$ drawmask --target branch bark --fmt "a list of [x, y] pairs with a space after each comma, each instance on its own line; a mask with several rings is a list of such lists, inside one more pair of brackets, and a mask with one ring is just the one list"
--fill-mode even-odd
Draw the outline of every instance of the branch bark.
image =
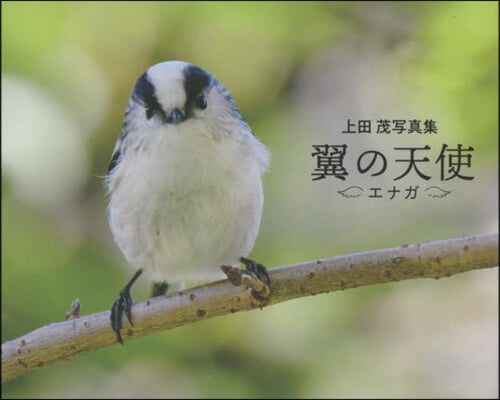
[[[273, 288], [266, 304], [258, 304], [247, 288], [232, 285], [228, 280], [223, 280], [134, 304], [132, 312], [134, 319], [133, 328], [125, 319], [122, 333], [124, 341], [213, 317], [267, 306], [293, 299], [338, 290], [350, 289], [362, 286], [418, 278], [441, 278], [467, 271], [498, 266], [498, 234], [486, 234], [417, 244], [340, 256], [271, 269], [269, 272]], [[49, 324], [14, 340], [2, 344], [2, 383], [30, 371], [90, 351], [118, 343], [110, 325], [109, 310], [63, 322]]]

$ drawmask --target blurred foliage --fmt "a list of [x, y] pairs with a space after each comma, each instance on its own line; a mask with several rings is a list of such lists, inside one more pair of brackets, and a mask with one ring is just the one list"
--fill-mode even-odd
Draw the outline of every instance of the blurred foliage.
[[[73, 299], [80, 297], [83, 315], [108, 309], [129, 274], [107, 228], [102, 180], [134, 81], [149, 65], [174, 58], [191, 62], [214, 74], [231, 92], [243, 116], [273, 154], [272, 168], [265, 180], [266, 201], [260, 234], [251, 257], [273, 266], [368, 249], [497, 230], [498, 218], [498, 4], [494, 2], [265, 2], [2, 2], [2, 341], [7, 341], [49, 322], [62, 320]], [[102, 350], [31, 373], [2, 386], [2, 397], [438, 397], [490, 397], [498, 395], [498, 274], [496, 270], [470, 273], [447, 280], [405, 282], [301, 299], [264, 309], [205, 321]], [[439, 143], [474, 145], [474, 181], [458, 185], [454, 198], [438, 202], [353, 202], [339, 200], [334, 184], [311, 182], [311, 144], [337, 141], [347, 118], [360, 119], [381, 114], [401, 118], [434, 117], [440, 125]], [[141, 301], [149, 294], [148, 282], [141, 281], [134, 290], [134, 298]]]

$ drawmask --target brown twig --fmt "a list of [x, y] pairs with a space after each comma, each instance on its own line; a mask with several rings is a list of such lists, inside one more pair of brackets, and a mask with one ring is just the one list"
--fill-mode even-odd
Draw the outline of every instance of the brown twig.
[[[441, 278], [467, 271], [498, 266], [498, 233], [444, 240], [371, 251], [335, 257], [271, 269], [269, 273], [271, 280], [271, 292], [265, 306], [301, 297], [362, 286], [418, 278]], [[109, 310], [95, 314], [47, 325], [23, 336], [2, 344], [2, 383], [37, 368], [70, 358], [79, 354], [116, 344], [116, 336], [110, 327]], [[251, 290], [231, 284], [227, 279], [164, 296], [150, 299], [133, 305], [134, 327], [125, 321], [122, 332], [124, 341], [213, 317], [263, 307], [262, 303], [256, 302]]]

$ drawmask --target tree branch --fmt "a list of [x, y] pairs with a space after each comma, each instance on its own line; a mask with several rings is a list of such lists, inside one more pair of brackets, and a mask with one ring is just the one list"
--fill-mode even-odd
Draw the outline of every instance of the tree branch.
[[[362, 286], [418, 278], [441, 278], [471, 270], [498, 266], [498, 234], [486, 234], [424, 243], [352, 254], [271, 269], [269, 272], [273, 289], [266, 304], [258, 304], [247, 288], [232, 285], [228, 280], [219, 281], [138, 303], [133, 306], [134, 327], [124, 320], [123, 337], [125, 341], [163, 330], [169, 329], [213, 317], [266, 306], [301, 297]], [[116, 344], [116, 336], [110, 327], [109, 310], [95, 314], [47, 325], [23, 336], [2, 344], [2, 383], [37, 368], [70, 358], [79, 354]]]

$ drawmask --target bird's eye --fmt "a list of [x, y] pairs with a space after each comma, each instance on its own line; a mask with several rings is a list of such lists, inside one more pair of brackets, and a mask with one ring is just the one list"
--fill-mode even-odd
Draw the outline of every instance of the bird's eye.
[[207, 108], [207, 102], [206, 97], [202, 94], [201, 94], [197, 96], [194, 101], [195, 105], [202, 110]]

